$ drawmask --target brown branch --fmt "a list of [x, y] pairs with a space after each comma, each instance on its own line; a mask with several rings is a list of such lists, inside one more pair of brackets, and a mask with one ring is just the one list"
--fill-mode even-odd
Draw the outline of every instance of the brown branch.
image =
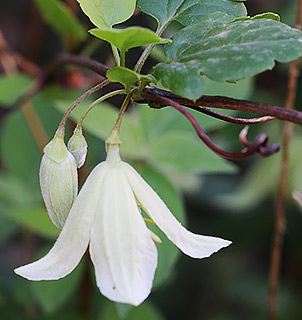
[[[285, 120], [300, 124], [302, 124], [302, 112], [287, 109], [276, 106], [243, 100], [235, 99], [222, 96], [203, 96], [195, 102], [176, 95], [168, 91], [155, 87], [148, 87], [143, 90], [141, 98], [137, 98], [134, 102], [145, 103], [149, 103], [150, 100], [143, 99], [143, 94], [146, 93], [153, 96], [158, 96], [168, 98], [182, 105], [202, 112], [204, 107], [216, 108], [241, 111], [265, 116], [274, 117], [281, 120]], [[86, 68], [91, 70], [105, 78], [107, 72], [110, 68], [92, 59], [75, 55], [66, 54], [55, 58], [44, 70], [36, 80], [34, 84], [21, 99], [21, 101], [28, 100], [42, 88], [49, 80], [57, 68], [65, 64], [71, 64]], [[119, 87], [121, 87], [117, 84], [110, 84]]]
[[41, 72], [39, 68], [35, 64], [24, 57], [21, 54], [17, 53], [10, 47], [5, 39], [1, 29], [0, 30], [0, 63], [1, 63], [4, 70], [6, 74], [14, 73], [18, 71], [18, 68], [24, 71], [24, 72], [33, 76], [37, 76]]
[[5, 73], [9, 74], [14, 73], [17, 71], [17, 63], [15, 57], [9, 52], [9, 48], [1, 30], [0, 31], [0, 63]]
[[13, 53], [18, 65], [19, 69], [24, 72], [34, 77], [36, 77], [41, 73], [41, 69], [34, 63], [21, 55], [15, 52]]
[[52, 74], [53, 71], [60, 66], [64, 64], [72, 64], [86, 68], [91, 70], [95, 72], [104, 77], [106, 77], [106, 74], [109, 69], [110, 68], [97, 61], [93, 59], [88, 58], [75, 55], [71, 55], [67, 54], [65, 55], [61, 55], [54, 59], [53, 62], [48, 65], [46, 72], [48, 74]]
[[[282, 147], [282, 159], [279, 184], [277, 196], [276, 210], [275, 227], [272, 249], [271, 262], [269, 276], [269, 290], [268, 313], [268, 320], [275, 320], [278, 312], [278, 298], [280, 275], [281, 262], [283, 245], [284, 231], [286, 223], [285, 212], [285, 205], [286, 191], [288, 183], [289, 153], [289, 147], [293, 129], [293, 123], [285, 122], [284, 127]], [[294, 109], [297, 87], [297, 82], [299, 74], [298, 59], [290, 64], [289, 75], [288, 93], [286, 103], [286, 110], [290, 111]], [[302, 8], [302, 0], [299, 0], [296, 9], [296, 28], [301, 30]]]
[[[195, 102], [185, 98], [176, 95], [168, 91], [164, 90], [154, 87], [147, 87], [143, 92], [168, 98], [179, 103], [181, 105], [191, 108], [195, 110], [200, 111], [201, 106], [204, 107], [217, 108], [224, 109], [241, 111], [261, 115], [267, 116], [271, 116], [281, 120], [285, 120], [299, 124], [302, 124], [302, 112], [294, 110], [289, 110], [281, 107], [244, 100], [237, 99], [221, 96], [203, 96]], [[148, 103], [148, 101], [143, 99], [138, 102]]]
[[89, 69], [106, 78], [106, 74], [109, 69], [108, 67], [92, 59], [84, 57], [73, 55], [65, 54], [67, 55], [61, 55], [57, 57], [51, 62], [50, 62], [36, 80], [34, 84], [21, 99], [24, 100], [28, 100], [45, 86], [45, 85], [49, 80], [53, 74], [61, 65], [65, 65], [72, 64]]
[[[142, 103], [150, 103], [151, 100], [143, 98], [143, 94], [148, 94], [148, 97], [157, 96], [168, 98], [182, 105], [195, 110], [206, 113], [204, 107], [216, 108], [241, 111], [269, 117], [273, 117], [277, 119], [284, 120], [299, 124], [302, 124], [302, 112], [283, 108], [276, 106], [243, 100], [235, 99], [222, 96], [203, 96], [195, 102], [185, 98], [176, 95], [171, 92], [155, 87], [147, 87], [142, 92], [142, 96], [134, 100], [135, 102]], [[89, 69], [105, 78], [107, 72], [110, 68], [92, 59], [75, 55], [66, 54], [55, 58], [44, 70], [39, 76], [32, 87], [28, 90], [15, 107], [8, 109], [11, 111], [17, 108], [20, 102], [28, 100], [40, 90], [50, 79], [57, 68], [65, 64], [72, 64]], [[110, 85], [118, 88], [122, 85], [113, 83]], [[250, 123], [259, 123], [258, 120], [253, 120], [252, 119]], [[165, 106], [157, 105], [158, 108]], [[228, 122], [227, 118], [224, 119]]]

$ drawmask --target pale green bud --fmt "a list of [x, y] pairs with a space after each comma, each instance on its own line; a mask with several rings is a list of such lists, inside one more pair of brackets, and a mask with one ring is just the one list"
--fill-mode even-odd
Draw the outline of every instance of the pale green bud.
[[82, 133], [82, 129], [77, 129], [77, 127], [72, 136], [68, 142], [68, 150], [71, 152], [75, 159], [77, 167], [80, 168], [84, 163], [86, 158], [87, 152], [87, 143]]
[[62, 137], [56, 135], [47, 145], [44, 149], [44, 155], [43, 155], [40, 167], [40, 184], [43, 198], [50, 218], [55, 226], [62, 228], [78, 192], [78, 184], [76, 163], [74, 157], [67, 149]]

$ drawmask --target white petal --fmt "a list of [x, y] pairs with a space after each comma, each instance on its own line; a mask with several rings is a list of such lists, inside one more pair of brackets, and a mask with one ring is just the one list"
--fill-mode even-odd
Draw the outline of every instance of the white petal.
[[96, 218], [91, 237], [90, 250], [91, 257], [95, 267], [97, 284], [102, 294], [113, 301], [131, 304], [138, 305], [147, 298], [151, 290], [155, 271], [157, 264], [157, 250], [143, 219], [137, 207], [135, 198], [124, 174], [119, 165], [110, 167], [107, 173], [100, 199], [101, 205], [101, 209]]
[[176, 219], [161, 199], [155, 192], [132, 167], [126, 163], [123, 163], [122, 165], [132, 189], [133, 189], [135, 195], [143, 207], [157, 225], [179, 249], [189, 256], [196, 258], [203, 258], [208, 257], [213, 253], [218, 251], [218, 250], [231, 244], [231, 242], [220, 238], [214, 237], [197, 235], [185, 229]]
[[30, 280], [56, 280], [65, 276], [71, 272], [76, 267], [86, 250], [90, 239], [90, 235], [96, 212], [99, 206], [99, 191], [102, 185], [107, 168], [107, 164], [105, 162], [98, 165], [91, 173], [84, 185], [70, 212], [63, 228], [55, 244], [48, 254], [39, 260], [19, 268], [15, 269], [16, 273]]

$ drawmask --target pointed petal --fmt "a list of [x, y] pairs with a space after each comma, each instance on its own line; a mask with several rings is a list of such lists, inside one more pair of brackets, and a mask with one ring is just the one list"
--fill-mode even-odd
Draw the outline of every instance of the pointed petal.
[[220, 238], [214, 237], [197, 235], [184, 228], [176, 219], [161, 199], [155, 192], [132, 167], [126, 163], [123, 163], [123, 168], [132, 189], [133, 189], [134, 193], [146, 212], [147, 212], [157, 225], [167, 236], [182, 252], [194, 258], [203, 258], [208, 257], [213, 253], [218, 251], [218, 250], [231, 244], [231, 242]]
[[97, 284], [102, 294], [113, 301], [137, 305], [144, 301], [150, 293], [157, 263], [157, 252], [156, 247], [145, 224], [136, 204], [136, 200], [124, 174], [119, 165], [113, 166], [109, 169], [105, 180], [100, 199], [101, 205], [101, 212], [98, 212], [92, 231], [90, 247], [90, 253], [95, 269]]
[[56, 242], [53, 247], [46, 256], [37, 261], [15, 269], [17, 274], [30, 280], [56, 280], [65, 276], [71, 272], [76, 267], [86, 250], [89, 242], [92, 227], [95, 217], [95, 213], [99, 206], [99, 190], [103, 182], [107, 167], [105, 162], [98, 165], [91, 173], [84, 185], [71, 210], [63, 228]]

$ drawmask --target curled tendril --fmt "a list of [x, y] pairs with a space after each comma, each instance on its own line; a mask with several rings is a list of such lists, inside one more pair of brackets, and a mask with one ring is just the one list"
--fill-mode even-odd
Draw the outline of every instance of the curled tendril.
[[247, 136], [249, 128], [248, 125], [241, 130], [239, 137], [241, 143], [247, 148], [263, 156], [269, 156], [279, 151], [280, 147], [276, 144], [268, 145], [267, 144], [269, 138], [267, 134], [263, 133], [259, 134], [254, 140], [252, 143], [247, 140]]
[[201, 128], [197, 122], [193, 115], [177, 102], [165, 97], [156, 96], [145, 94], [141, 96], [147, 99], [148, 103], [151, 108], [161, 108], [164, 106], [170, 106], [174, 108], [180, 112], [190, 121], [196, 132], [202, 141], [214, 152], [220, 156], [227, 159], [234, 160], [242, 159], [257, 153], [263, 156], [268, 156], [273, 154], [279, 151], [279, 146], [275, 144], [267, 145], [268, 140], [268, 136], [264, 133], [260, 134], [251, 142], [247, 140], [248, 126], [244, 127], [239, 136], [240, 141], [244, 147], [240, 152], [236, 153], [229, 152], [221, 149], [214, 144], [207, 135]]

